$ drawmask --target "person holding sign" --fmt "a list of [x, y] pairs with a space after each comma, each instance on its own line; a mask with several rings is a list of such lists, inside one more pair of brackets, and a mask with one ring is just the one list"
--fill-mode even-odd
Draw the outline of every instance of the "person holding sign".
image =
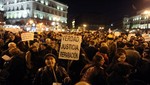
[[57, 65], [57, 57], [54, 55], [50, 53], [49, 53], [47, 54], [46, 54], [44, 59], [45, 61], [46, 66], [43, 67], [39, 69], [33, 81], [33, 85], [67, 85], [69, 84], [71, 80], [68, 74], [64, 68], [60, 66]]

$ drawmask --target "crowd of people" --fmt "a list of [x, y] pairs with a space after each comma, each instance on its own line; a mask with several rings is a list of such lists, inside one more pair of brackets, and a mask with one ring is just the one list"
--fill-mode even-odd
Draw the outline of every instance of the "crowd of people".
[[[90, 31], [82, 32], [76, 32], [72, 33], [66, 32], [60, 32], [56, 33], [51, 31], [49, 32], [34, 33], [34, 40], [26, 41], [21, 41], [21, 33], [14, 33], [7, 31], [2, 30], [0, 33], [0, 85], [149, 85], [150, 83], [150, 45], [149, 41], [145, 41], [145, 39], [139, 34], [132, 36], [128, 39], [128, 33], [122, 33], [118, 36], [116, 36], [112, 33], [102, 31], [88, 32]], [[71, 34], [75, 35], [82, 36], [82, 41], [81, 45], [80, 50], [79, 60], [71, 60], [59, 59], [59, 53], [61, 42], [61, 34]]]

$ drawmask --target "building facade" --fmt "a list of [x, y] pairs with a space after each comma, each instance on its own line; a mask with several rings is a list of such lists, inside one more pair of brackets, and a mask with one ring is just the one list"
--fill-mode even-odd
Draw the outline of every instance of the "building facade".
[[5, 24], [4, 19], [4, 13], [3, 2], [1, 0], [0, 5], [0, 26], [4, 25]]
[[[22, 25], [33, 24], [33, 25], [41, 23], [47, 26], [55, 25], [62, 24], [60, 25], [65, 25], [67, 24], [67, 20], [68, 6], [57, 1], [53, 0], [3, 0], [4, 8], [5, 14], [4, 14], [6, 18], [6, 23], [9, 24], [18, 24]], [[32, 24], [31, 22], [32, 19]]]
[[140, 30], [150, 29], [150, 8], [145, 8], [147, 9], [144, 9], [140, 11], [137, 12], [137, 15], [130, 17], [125, 17], [123, 21], [123, 25], [124, 29], [142, 29]]

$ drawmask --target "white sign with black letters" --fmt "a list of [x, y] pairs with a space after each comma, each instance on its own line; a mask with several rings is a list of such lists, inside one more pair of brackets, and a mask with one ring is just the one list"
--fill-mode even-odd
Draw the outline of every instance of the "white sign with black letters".
[[30, 32], [25, 32], [27, 33], [22, 33], [21, 36], [22, 41], [25, 41], [34, 40], [34, 33]]
[[66, 35], [68, 34], [64, 35], [66, 34], [62, 35], [61, 42], [61, 44], [59, 54], [59, 59], [75, 60], [79, 60], [80, 50], [82, 39], [82, 37], [81, 36], [71, 35]]

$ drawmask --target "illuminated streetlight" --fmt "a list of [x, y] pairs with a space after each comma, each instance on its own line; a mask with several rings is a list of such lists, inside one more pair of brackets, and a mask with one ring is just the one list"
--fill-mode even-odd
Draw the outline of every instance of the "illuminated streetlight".
[[83, 31], [85, 31], [87, 26], [86, 24], [83, 24]]
[[150, 11], [149, 10], [145, 10], [142, 14], [144, 14], [149, 15], [150, 13]]
[[85, 24], [83, 24], [83, 27], [86, 28], [88, 26]]

